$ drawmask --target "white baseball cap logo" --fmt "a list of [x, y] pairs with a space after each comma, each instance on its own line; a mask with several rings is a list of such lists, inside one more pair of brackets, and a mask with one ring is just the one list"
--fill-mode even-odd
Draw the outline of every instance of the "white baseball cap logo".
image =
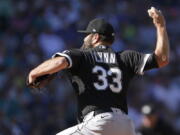
[[96, 29], [91, 30], [94, 32], [96, 32]]

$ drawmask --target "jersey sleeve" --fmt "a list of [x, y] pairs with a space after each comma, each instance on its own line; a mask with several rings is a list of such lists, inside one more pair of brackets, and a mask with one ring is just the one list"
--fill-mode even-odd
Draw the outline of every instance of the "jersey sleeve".
[[76, 49], [72, 50], [66, 50], [62, 52], [58, 52], [53, 55], [52, 58], [56, 57], [61, 56], [66, 58], [69, 64], [68, 68], [75, 68], [79, 66], [80, 64], [81, 59], [82, 61], [82, 54], [80, 50], [74, 50]]
[[152, 54], [147, 54], [141, 53], [134, 51], [125, 51], [121, 53], [121, 58], [123, 62], [128, 69], [129, 67], [131, 71], [136, 74], [143, 75], [144, 73], [144, 71], [149, 70], [154, 68], [158, 68], [157, 62], [156, 61], [155, 56], [152, 52]]

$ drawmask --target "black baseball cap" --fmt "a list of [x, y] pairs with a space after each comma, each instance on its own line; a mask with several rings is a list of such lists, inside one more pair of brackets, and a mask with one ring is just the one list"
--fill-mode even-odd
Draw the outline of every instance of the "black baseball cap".
[[86, 30], [80, 30], [77, 32], [84, 33], [88, 33], [86, 34], [94, 33], [98, 33], [103, 35], [110, 36], [114, 37], [115, 35], [113, 26], [102, 18], [97, 18], [89, 22], [88, 26], [87, 26]]

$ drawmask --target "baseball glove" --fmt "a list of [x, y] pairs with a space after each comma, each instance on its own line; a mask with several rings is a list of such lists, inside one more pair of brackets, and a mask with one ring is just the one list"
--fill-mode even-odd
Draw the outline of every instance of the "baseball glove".
[[29, 83], [28, 79], [27, 78], [27, 82], [26, 82], [28, 87], [34, 89], [39, 89], [43, 88], [48, 84], [56, 77], [57, 73], [53, 73], [55, 74], [48, 74], [41, 76], [37, 78], [36, 79], [33, 83]]

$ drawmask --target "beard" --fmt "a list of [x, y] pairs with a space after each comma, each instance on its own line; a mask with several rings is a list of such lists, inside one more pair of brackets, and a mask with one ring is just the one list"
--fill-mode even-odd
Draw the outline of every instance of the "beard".
[[85, 49], [92, 48], [94, 47], [90, 44], [83, 43], [83, 46], [82, 44], [81, 49]]
[[81, 47], [81, 49], [84, 49], [93, 48], [92, 41], [92, 39], [87, 40], [89, 41], [85, 41]]

